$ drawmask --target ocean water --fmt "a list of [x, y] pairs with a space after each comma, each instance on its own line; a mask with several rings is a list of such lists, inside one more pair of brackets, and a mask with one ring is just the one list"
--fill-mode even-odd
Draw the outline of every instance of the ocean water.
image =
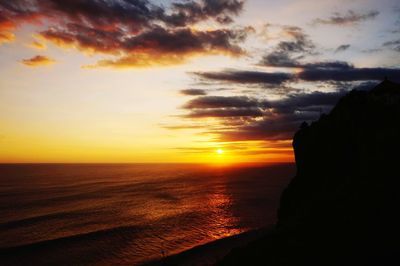
[[274, 223], [280, 194], [294, 174], [295, 166], [288, 164], [261, 166], [214, 167], [200, 165], [146, 164], [94, 164], [90, 165], [78, 164], [33, 164], [29, 165], [0, 165], [0, 256], [21, 263], [28, 261], [33, 264], [66, 265], [139, 265], [147, 261], [160, 258], [218, 239], [265, 226]]

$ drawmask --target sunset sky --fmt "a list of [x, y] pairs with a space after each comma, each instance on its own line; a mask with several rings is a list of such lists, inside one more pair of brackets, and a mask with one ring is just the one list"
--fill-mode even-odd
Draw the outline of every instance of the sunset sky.
[[116, 0], [0, 0], [0, 162], [281, 162], [292, 161], [291, 138], [303, 121], [312, 121], [330, 110], [342, 94], [354, 88], [368, 89], [386, 76], [394, 80], [400, 80], [400, 3], [396, 0], [328, 0], [322, 1], [300, 0], [264, 1], [258, 0], [198, 0], [176, 1]]

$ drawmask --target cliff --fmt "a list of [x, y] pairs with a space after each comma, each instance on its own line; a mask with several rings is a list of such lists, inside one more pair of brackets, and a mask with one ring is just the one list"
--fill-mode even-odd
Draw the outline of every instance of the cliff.
[[232, 251], [219, 265], [400, 265], [400, 214], [400, 85], [386, 80], [369, 91], [352, 91], [342, 98], [328, 115], [324, 115], [317, 121], [309, 125], [304, 123], [294, 137], [293, 141], [297, 170], [296, 175], [282, 195], [276, 228], [272, 234], [241, 249]]

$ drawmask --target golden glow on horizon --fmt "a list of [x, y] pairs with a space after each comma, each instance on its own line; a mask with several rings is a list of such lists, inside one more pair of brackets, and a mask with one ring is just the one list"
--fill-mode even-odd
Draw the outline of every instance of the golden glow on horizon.
[[[182, 85], [182, 76], [187, 80], [186, 72], [205, 69], [209, 66], [219, 67], [228, 63], [233, 64], [233, 60], [220, 57], [209, 57], [200, 59], [196, 63], [166, 68], [145, 69], [132, 71], [84, 70], [79, 68], [88, 58], [71, 51], [67, 57], [61, 58], [54, 55], [54, 46], [48, 46], [48, 56], [53, 56], [61, 62], [50, 68], [27, 68], [16, 62], [14, 67], [0, 69], [1, 76], [14, 78], [2, 80], [0, 86], [0, 162], [5, 163], [163, 163], [202, 163], [216, 165], [226, 165], [251, 162], [282, 162], [293, 161], [292, 150], [276, 146], [276, 142], [270, 144], [264, 141], [220, 142], [215, 140], [215, 135], [202, 134], [200, 129], [170, 130], [163, 126], [185, 124], [183, 120], [173, 116], [189, 98], [175, 94]], [[282, 144], [290, 149], [290, 142]], [[219, 154], [216, 149], [221, 149], [224, 154]]]
[[[180, 116], [183, 112], [180, 108], [191, 98], [177, 94], [178, 90], [190, 88], [194, 79], [188, 73], [199, 71], [217, 71], [227, 66], [238, 69], [247, 65], [247, 59], [223, 50], [213, 49], [205, 53], [199, 52], [187, 53], [180, 57], [171, 57], [155, 54], [150, 58], [129, 58], [112, 68], [104, 68], [82, 69], [81, 66], [95, 65], [104, 60], [115, 58], [112, 53], [98, 53], [85, 47], [79, 47], [77, 43], [68, 43], [49, 39], [31, 32], [41, 32], [41, 27], [47, 25], [26, 25], [15, 30], [16, 42], [0, 46], [4, 56], [0, 69], [1, 80], [0, 85], [0, 163], [201, 163], [219, 166], [241, 163], [293, 162], [293, 155], [290, 142], [282, 143], [263, 141], [239, 141], [225, 142], [216, 135], [206, 133], [208, 129], [221, 122], [217, 119], [210, 119], [199, 124], [202, 128], [175, 130], [165, 129], [169, 126], [189, 124]], [[219, 28], [206, 22], [191, 30], [215, 30]], [[157, 66], [142, 64], [143, 59], [153, 59], [158, 62]], [[132, 68], [132, 60], [143, 68], [125, 69], [124, 62]], [[14, 33], [5, 39], [0, 42], [14, 40]], [[228, 95], [230, 92], [220, 90], [220, 95]], [[44, 65], [52, 65], [50, 68], [38, 67]], [[20, 64], [23, 59], [26, 65]]]
[[[240, 125], [252, 129], [252, 123], [263, 123], [264, 115], [258, 117], [231, 119], [210, 113], [213, 118], [184, 116], [190, 112], [182, 106], [199, 95], [181, 95], [178, 91], [190, 89], [202, 89], [204, 96], [246, 96], [274, 101], [284, 97], [284, 90], [308, 92], [319, 90], [326, 92], [334, 91], [337, 87], [328, 83], [296, 80], [288, 83], [280, 89], [267, 89], [254, 83], [208, 81], [192, 74], [198, 72], [217, 72], [225, 69], [267, 72], [289, 72], [295, 76], [302, 70], [298, 68], [279, 69], [275, 66], [262, 66], [260, 60], [277, 49], [282, 42], [294, 42], [299, 38], [308, 47], [304, 58], [293, 56], [304, 63], [338, 61], [345, 61], [362, 68], [398, 65], [396, 50], [382, 47], [375, 53], [363, 52], [392, 39], [377, 38], [382, 31], [386, 31], [395, 24], [397, 18], [377, 1], [366, 3], [353, 3], [348, 8], [344, 6], [343, 10], [356, 8], [378, 10], [383, 13], [373, 20], [357, 23], [357, 35], [353, 27], [317, 26], [310, 23], [318, 17], [329, 17], [332, 11], [337, 11], [337, 1], [310, 1], [306, 0], [268, 1], [246, 1], [243, 11], [231, 16], [235, 23], [230, 26], [207, 19], [185, 25], [195, 38], [193, 42], [184, 34], [185, 39], [169, 34], [172, 44], [161, 42], [163, 34], [156, 33], [157, 38], [141, 43], [141, 37], [126, 45], [125, 40], [110, 37], [110, 43], [96, 42], [97, 30], [93, 34], [92, 43], [74, 37], [74, 33], [80, 36], [81, 31], [72, 30], [61, 34], [44, 34], [70, 27], [66, 23], [76, 17], [56, 17], [30, 11], [28, 16], [17, 16], [15, 21], [1, 21], [0, 27], [0, 163], [39, 162], [62, 163], [120, 163], [202, 163], [221, 165], [248, 162], [294, 162], [291, 140], [268, 140], [268, 134], [247, 135], [239, 130]], [[116, 24], [103, 25], [95, 20], [93, 27], [113, 35]], [[352, 47], [342, 53], [335, 52], [338, 46], [347, 43]], [[167, 28], [167, 33], [179, 31], [185, 27]], [[199, 40], [204, 36], [208, 37], [203, 46]], [[125, 25], [123, 32], [129, 32], [129, 25]], [[124, 37], [129, 38], [137, 35], [133, 33]], [[394, 6], [388, 2], [383, 6]], [[129, 20], [122, 19], [122, 24]]]

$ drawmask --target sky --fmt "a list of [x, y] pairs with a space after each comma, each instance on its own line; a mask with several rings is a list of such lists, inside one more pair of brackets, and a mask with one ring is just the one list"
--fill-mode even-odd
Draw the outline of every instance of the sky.
[[291, 139], [303, 121], [312, 122], [331, 109], [342, 95], [351, 90], [371, 88], [385, 78], [400, 80], [400, 4], [395, 0], [328, 0], [322, 1], [300, 0], [267, 1], [255, 0], [193, 0], [173, 1], [129, 0], [0, 0], [0, 162], [7, 163], [45, 162], [86, 163], [105, 162], [212, 163], [265, 162], [289, 162], [294, 160]]

